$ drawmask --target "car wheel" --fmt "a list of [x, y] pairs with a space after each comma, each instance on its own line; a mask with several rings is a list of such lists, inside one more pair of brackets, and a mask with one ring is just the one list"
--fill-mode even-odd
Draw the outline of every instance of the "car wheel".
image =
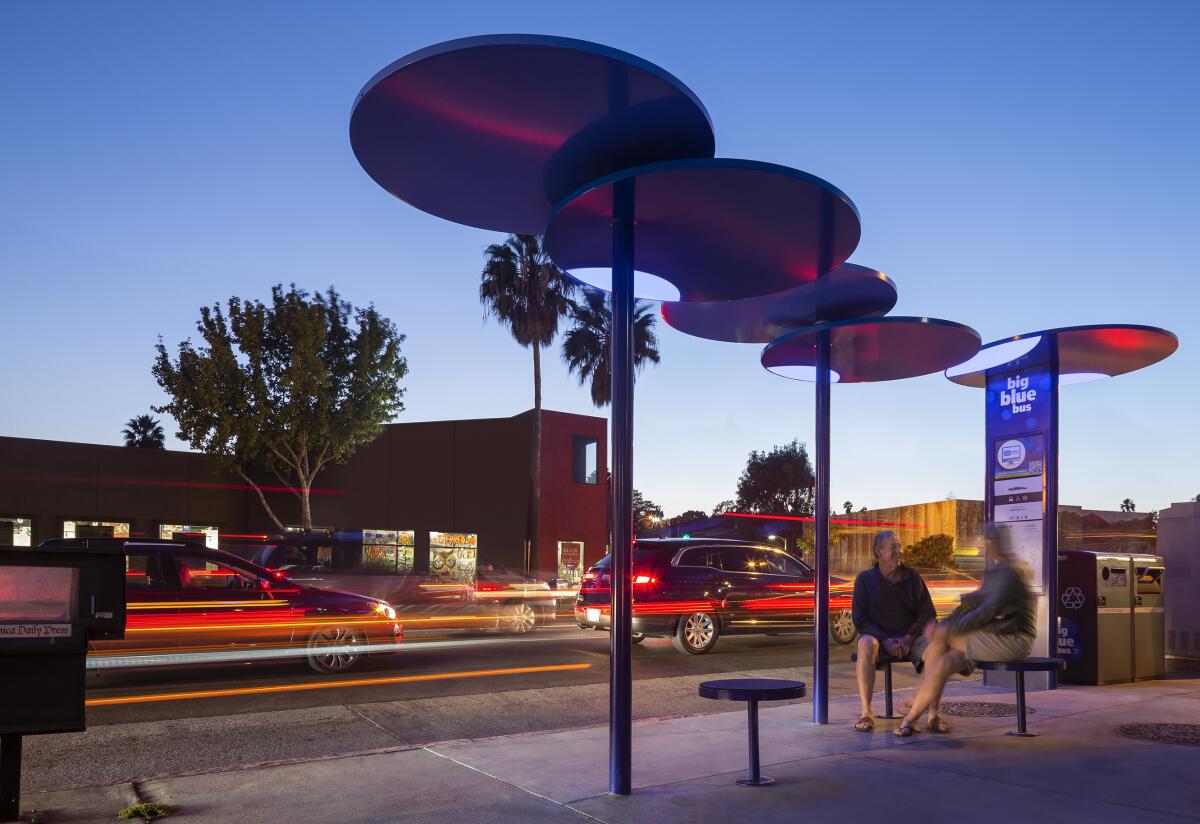
[[710, 613], [696, 612], [682, 617], [672, 638], [673, 644], [678, 651], [695, 655], [704, 654], [710, 651], [716, 644], [719, 634], [719, 629], [716, 617]]
[[511, 634], [525, 634], [533, 631], [537, 623], [537, 613], [531, 605], [522, 602], [506, 606], [501, 613], [499, 623], [500, 628]]
[[853, 621], [851, 609], [845, 609], [831, 615], [829, 633], [831, 641], [840, 645], [844, 645], [852, 643], [858, 634]]
[[631, 637], [631, 640], [634, 645], [642, 643], [646, 637], [643, 633], [638, 633], [634, 632]]
[[355, 667], [363, 657], [364, 640], [361, 631], [351, 626], [334, 625], [320, 628], [314, 631], [308, 640], [308, 663], [315, 671], [323, 673], [340, 673], [348, 671]]

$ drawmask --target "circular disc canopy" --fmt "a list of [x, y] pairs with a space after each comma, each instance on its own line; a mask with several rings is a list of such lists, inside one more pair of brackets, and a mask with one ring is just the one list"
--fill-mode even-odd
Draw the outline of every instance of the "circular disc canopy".
[[690, 159], [653, 164], [612, 174], [588, 185], [555, 207], [546, 230], [545, 248], [561, 269], [567, 271], [612, 266], [614, 189], [632, 185], [635, 223], [634, 269], [665, 279], [678, 289], [682, 301], [721, 301], [777, 293], [812, 281], [845, 262], [858, 244], [861, 229], [857, 209], [847, 196], [828, 182], [795, 169], [757, 161], [725, 159]]
[[988, 343], [970, 360], [946, 370], [946, 376], [952, 381], [961, 385], [984, 388], [986, 370], [1002, 366], [1031, 351], [1046, 337], [1058, 347], [1059, 384], [1078, 383], [1131, 372], [1153, 364], [1171, 355], [1179, 345], [1175, 335], [1163, 329], [1149, 326], [1121, 324], [1068, 327], [1020, 335]]
[[633, 55], [586, 41], [538, 35], [495, 35], [454, 40], [414, 52], [377, 73], [358, 95], [351, 115], [350, 140], [359, 163], [381, 187], [407, 203], [439, 217], [478, 228], [515, 233], [541, 234], [553, 204], [589, 181], [618, 170], [664, 160], [714, 155], [714, 135], [707, 112], [692, 92], [669, 73]]
[[662, 303], [660, 312], [669, 326], [692, 336], [722, 341], [744, 343], [768, 343], [791, 331], [817, 323], [886, 314], [897, 303], [897, 291], [894, 283], [883, 273], [854, 264], [847, 263], [810, 283], [786, 291], [760, 297], [720, 302]]
[[874, 382], [914, 377], [940, 371], [969, 358], [979, 350], [980, 338], [976, 331], [965, 325], [945, 320], [920, 317], [879, 317], [827, 323], [790, 333], [770, 344], [763, 351], [761, 362], [767, 370], [785, 377], [801, 380], [815, 380], [818, 332], [828, 330], [831, 334], [831, 360], [832, 380], [843, 383]]

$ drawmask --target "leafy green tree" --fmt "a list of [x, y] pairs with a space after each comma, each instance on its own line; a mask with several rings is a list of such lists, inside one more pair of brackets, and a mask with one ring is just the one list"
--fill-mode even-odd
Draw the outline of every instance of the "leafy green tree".
[[686, 523], [694, 521], [707, 519], [709, 516], [706, 512], [699, 510], [688, 510], [678, 515], [665, 520], [665, 525], [672, 526], [682, 523]]
[[716, 504], [712, 511], [712, 517], [715, 517], [725, 512], [732, 512], [737, 511], [737, 502], [731, 499], [727, 499]]
[[502, 244], [493, 244], [487, 247], [478, 295], [486, 313], [508, 327], [514, 339], [523, 347], [532, 349], [534, 389], [534, 428], [530, 461], [531, 494], [527, 525], [529, 554], [524, 561], [527, 573], [532, 559], [538, 557], [538, 527], [540, 516], [542, 445], [541, 351], [552, 343], [560, 323], [572, 304], [570, 299], [576, 288], [575, 283], [557, 267], [545, 252], [538, 236], [513, 234]]
[[954, 540], [952, 536], [945, 534], [935, 534], [926, 537], [902, 549], [901, 554], [901, 562], [910, 567], [930, 569], [947, 569], [953, 567], [954, 553]]
[[1136, 511], [1136, 506], [1134, 500], [1127, 498], [1122, 501], [1119, 511], [1131, 513]]
[[658, 526], [662, 523], [663, 515], [662, 508], [641, 494], [638, 490], [633, 489], [633, 511], [635, 531], [641, 529], [650, 529]]
[[748, 457], [746, 466], [739, 479], [737, 489], [737, 509], [744, 512], [813, 516], [815, 476], [805, 445], [794, 439], [791, 443], [775, 447], [769, 452], [752, 451]]
[[[570, 309], [573, 325], [564, 335], [562, 354], [570, 372], [577, 375], [580, 385], [590, 381], [590, 393], [594, 406], [601, 407], [611, 403], [612, 384], [610, 359], [611, 341], [611, 299], [607, 294], [595, 289], [583, 288], [583, 302], [573, 302]], [[659, 363], [660, 358], [655, 330], [656, 318], [651, 303], [638, 300], [635, 305], [634, 328], [634, 369], [640, 372], [646, 362]]]
[[129, 420], [122, 432], [126, 447], [136, 448], [165, 449], [165, 434], [160, 422], [149, 415], [139, 415]]
[[401, 382], [408, 368], [400, 349], [405, 337], [372, 306], [355, 309], [332, 289], [311, 295], [292, 284], [288, 290], [276, 284], [268, 303], [231, 297], [224, 310], [220, 303], [201, 308], [197, 328], [202, 342], [197, 346], [188, 339], [179, 344], [178, 357], [173, 360], [160, 337], [152, 372], [170, 401], [154, 411], [172, 415], [179, 425], [178, 436], [196, 449], [213, 455], [224, 469], [236, 473], [255, 490], [269, 517], [281, 531], [285, 527], [250, 474], [255, 470], [269, 471], [297, 496], [303, 528], [311, 529], [310, 491], [316, 477], [327, 464], [344, 462], [357, 448], [377, 438], [383, 424], [403, 410]]

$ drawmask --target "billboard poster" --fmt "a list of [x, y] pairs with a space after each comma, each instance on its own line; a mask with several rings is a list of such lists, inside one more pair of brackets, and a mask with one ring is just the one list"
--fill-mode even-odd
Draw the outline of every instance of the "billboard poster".
[[558, 578], [560, 585], [564, 582], [573, 585], [578, 584], [582, 573], [583, 543], [574, 541], [559, 541], [558, 546]]

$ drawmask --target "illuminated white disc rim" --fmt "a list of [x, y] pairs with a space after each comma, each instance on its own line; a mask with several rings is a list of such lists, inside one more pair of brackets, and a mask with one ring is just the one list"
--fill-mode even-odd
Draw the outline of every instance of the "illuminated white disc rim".
[[1040, 334], [1031, 337], [1005, 341], [983, 348], [969, 360], [945, 370], [946, 378], [952, 378], [978, 372], [983, 372], [1006, 364], [1032, 351], [1041, 341]]
[[[817, 370], [815, 365], [781, 365], [767, 367], [767, 371], [779, 376], [797, 381], [816, 382], [817, 378]], [[830, 368], [830, 383], [839, 383], [840, 375], [834, 370]]]
[[[634, 293], [636, 298], [651, 301], [679, 301], [681, 294], [678, 288], [668, 281], [650, 273], [634, 270]], [[612, 270], [608, 268], [580, 268], [567, 270], [567, 274], [584, 285], [608, 292], [612, 292]]]

